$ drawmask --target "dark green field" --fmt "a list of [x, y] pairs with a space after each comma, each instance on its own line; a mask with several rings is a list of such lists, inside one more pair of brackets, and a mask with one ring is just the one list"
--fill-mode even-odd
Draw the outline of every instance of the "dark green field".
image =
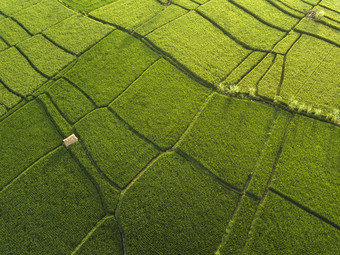
[[[0, 5], [0, 255], [47, 255], [52, 254], [119, 255], [218, 255], [257, 254], [340, 255], [340, 0], [48, 0], [1, 0]], [[67, 147], [62, 141], [73, 133], [79, 141]]]

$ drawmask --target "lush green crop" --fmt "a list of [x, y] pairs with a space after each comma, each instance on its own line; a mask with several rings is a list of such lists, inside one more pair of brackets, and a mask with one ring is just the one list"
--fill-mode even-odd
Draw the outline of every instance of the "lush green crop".
[[167, 153], [153, 163], [131, 188], [127, 190], [122, 199], [118, 214], [124, 230], [127, 254], [200, 254], [204, 255], [211, 254], [216, 251], [238, 199], [238, 195], [224, 188], [176, 153]]
[[333, 125], [304, 117], [297, 116], [289, 127], [287, 139], [280, 158], [274, 178], [272, 186], [287, 195], [338, 224], [340, 223], [339, 207], [340, 201], [339, 193], [340, 167], [340, 130]]
[[77, 160], [89, 177], [100, 192], [100, 194], [103, 204], [106, 213], [114, 213], [115, 210], [118, 203], [119, 194], [120, 194], [118, 190], [109, 183], [102, 174], [98, 171], [89, 157], [83, 146], [80, 142], [78, 142], [69, 147], [70, 152], [71, 152], [73, 157]]
[[164, 10], [153, 17], [146, 22], [134, 29], [134, 31], [144, 36], [149, 33], [161, 26], [162, 26], [170, 22], [175, 19], [180, 18], [178, 17], [182, 16], [188, 12], [188, 11], [175, 5], [171, 5], [165, 9]]
[[90, 12], [90, 16], [94, 16], [96, 18], [127, 29], [132, 29], [139, 26], [152, 18], [167, 7], [154, 0], [141, 0], [137, 1], [133, 0], [118, 0], [110, 4], [105, 6], [94, 11]]
[[52, 123], [49, 119], [41, 105], [34, 100], [10, 116], [0, 123], [0, 132], [1, 136], [0, 151], [0, 158], [1, 166], [0, 171], [1, 175], [0, 182], [0, 188], [2, 188], [15, 178], [29, 166], [46, 153], [62, 143], [62, 138], [56, 131]]
[[95, 229], [93, 233], [85, 242], [75, 254], [79, 255], [84, 254], [82, 255], [95, 254], [113, 254], [118, 255], [123, 254], [121, 237], [117, 222], [113, 216], [109, 216], [104, 218], [100, 223], [100, 225]]
[[75, 14], [75, 12], [67, 8], [60, 3], [56, 0], [44, 0], [28, 8], [23, 9], [20, 11], [12, 15], [12, 16], [22, 24], [33, 34], [39, 33], [49, 27], [54, 25], [63, 20]]
[[247, 244], [246, 248], [243, 252], [246, 254], [271, 254], [274, 250], [277, 255], [317, 254], [334, 255], [339, 251], [339, 245], [338, 241], [340, 237], [340, 232], [335, 228], [327, 224], [316, 217], [295, 206], [289, 202], [284, 200], [277, 195], [270, 192], [267, 197], [255, 222], [250, 233], [250, 240]]
[[75, 0], [61, 0], [59, 1], [70, 7], [83, 12], [87, 13], [91, 11], [106, 5], [112, 2], [118, 1], [116, 0], [83, 0], [79, 1]]
[[0, 20], [0, 35], [7, 43], [11, 45], [15, 45], [21, 41], [22, 41], [30, 37], [30, 36], [23, 28], [19, 26], [16, 22], [9, 18], [4, 19]]
[[89, 114], [75, 125], [77, 132], [95, 161], [102, 171], [110, 177], [110, 179], [121, 187], [123, 187], [128, 184], [149, 161], [158, 154], [158, 150], [155, 147], [138, 136], [112, 113], [106, 109], [98, 109]]
[[272, 172], [275, 167], [275, 162], [278, 156], [280, 149], [284, 144], [285, 137], [284, 136], [290, 120], [293, 117], [291, 113], [284, 111], [279, 111], [277, 116], [273, 123], [267, 142], [266, 146], [263, 151], [263, 153], [256, 166], [255, 171], [251, 179], [248, 190], [250, 193], [254, 194], [258, 197], [262, 197], [266, 187], [267, 183]]
[[179, 148], [199, 161], [212, 172], [227, 182], [232, 184], [242, 189], [245, 182], [248, 176], [251, 172], [261, 151], [275, 114], [275, 109], [266, 105], [238, 99], [230, 98], [215, 94], [197, 120], [190, 131], [184, 138]]
[[275, 59], [270, 68], [261, 79], [257, 85], [258, 90], [258, 94], [262, 95], [260, 96], [265, 96], [269, 98], [274, 98], [277, 94], [278, 87], [280, 86], [282, 71], [282, 67], [284, 64], [284, 57], [281, 55], [276, 55]]
[[43, 34], [47, 36], [48, 38], [64, 48], [76, 54], [79, 54], [83, 52], [114, 29], [110, 26], [102, 24], [98, 22], [83, 16], [79, 14], [80, 15], [74, 15], [69, 18], [62, 21], [44, 31]]
[[254, 51], [235, 69], [231, 72], [223, 82], [223, 84], [227, 85], [232, 85], [236, 84], [253, 68], [263, 59], [266, 54], [262, 52], [260, 52]]
[[17, 12], [21, 10], [29, 7], [41, 1], [42, 0], [13, 0], [7, 1], [0, 1], [0, 11], [8, 15], [12, 15], [12, 14]]
[[2, 83], [0, 81], [0, 103], [5, 105], [6, 107], [11, 108], [17, 104], [21, 99], [20, 97], [12, 93], [6, 89]]
[[259, 21], [252, 16], [228, 1], [220, 0], [211, 0], [210, 2], [197, 9], [199, 10], [223, 28], [234, 37], [241, 41], [243, 43], [250, 47], [257, 49], [266, 50], [271, 50], [276, 43], [284, 37], [285, 33], [263, 23]]
[[298, 19], [291, 16], [281, 11], [274, 6], [272, 5], [268, 2], [264, 0], [259, 0], [255, 1], [251, 0], [231, 0], [232, 4], [234, 2], [241, 6], [252, 13], [253, 13], [254, 16], [259, 18], [264, 21], [274, 26], [278, 27], [282, 29], [289, 30], [298, 22]]
[[245, 196], [242, 199], [235, 218], [233, 222], [230, 223], [227, 229], [227, 233], [223, 236], [222, 242], [218, 250], [220, 252], [215, 254], [218, 255], [241, 254], [242, 249], [247, 239], [249, 230], [255, 213], [258, 205], [258, 202], [257, 202], [251, 198]]
[[291, 31], [274, 47], [273, 52], [275, 52], [281, 54], [287, 54], [288, 51], [293, 44], [297, 41], [300, 36], [300, 34], [294, 31]]
[[174, 145], [186, 129], [210, 92], [209, 90], [191, 80], [173, 66], [163, 59], [161, 59], [152, 66], [117, 99], [110, 106], [115, 111], [134, 128], [163, 149], [167, 149]]
[[[306, 1], [296, 0], [280, 0], [281, 2], [285, 4], [291, 8], [301, 12], [305, 12], [307, 10], [311, 9], [313, 6], [310, 4], [306, 3]], [[312, 1], [316, 2], [314, 0]], [[316, 4], [318, 3], [313, 3]]]
[[83, 93], [78, 89], [62, 78], [53, 84], [53, 85], [48, 91], [52, 99], [64, 115], [66, 119], [73, 123], [77, 121], [86, 114], [95, 108], [95, 107]]
[[36, 68], [46, 75], [52, 76], [62, 69], [75, 59], [76, 57], [64, 51], [56, 46], [51, 42], [41, 35], [36, 35], [27, 40], [24, 41], [18, 44], [18, 48], [23, 52], [34, 65]]
[[39, 74], [29, 63], [25, 58], [15, 47], [12, 47], [0, 53], [0, 77], [1, 81], [5, 83], [9, 88], [22, 95], [29, 95], [42, 84], [46, 81], [46, 78]]
[[237, 85], [239, 86], [241, 92], [249, 92], [250, 89], [255, 88], [255, 90], [258, 86], [258, 83], [263, 75], [265, 75], [266, 71], [270, 68], [272, 64], [275, 59], [275, 54], [270, 53], [265, 56], [260, 63], [256, 65], [253, 69], [247, 73], [247, 75], [242, 78], [243, 79], [239, 81]]
[[321, 5], [323, 5], [329, 8], [334, 10], [335, 11], [340, 12], [340, 3], [338, 1], [328, 0], [322, 0]]
[[222, 81], [225, 77], [249, 52], [222, 33], [221, 31], [208, 21], [193, 11], [186, 15], [156, 30], [147, 36], [147, 38], [197, 75], [210, 82], [217, 84]]
[[120, 31], [116, 30], [86, 53], [81, 56], [76, 64], [65, 76], [74, 83], [86, 93], [100, 106], [106, 105], [116, 97], [123, 91], [137, 78], [154, 62], [160, 57], [149, 49], [137, 39]]
[[[0, 193], [1, 214], [0, 231], [1, 253], [6, 254], [69, 254], [81, 241], [101, 217], [105, 215], [97, 191], [91, 182], [86, 176], [83, 171], [70, 156], [64, 147], [60, 147], [50, 153], [29, 168], [9, 186]], [[33, 148], [38, 149], [35, 147], [29, 147], [31, 153], [25, 155], [32, 156]], [[20, 143], [21, 147], [28, 143]], [[46, 143], [46, 136], [44, 140]]]

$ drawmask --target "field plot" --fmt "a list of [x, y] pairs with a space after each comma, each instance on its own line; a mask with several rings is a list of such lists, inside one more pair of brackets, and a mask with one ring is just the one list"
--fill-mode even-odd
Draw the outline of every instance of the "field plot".
[[150, 41], [159, 47], [199, 76], [212, 83], [217, 84], [222, 81], [225, 76], [247, 55], [250, 51], [243, 48], [224, 34], [212, 24], [201, 16], [194, 12], [189, 12], [188, 14], [161, 27], [147, 36]]
[[339, 246], [338, 241], [340, 237], [339, 230], [325, 223], [313, 215], [309, 214], [302, 209], [297, 207], [275, 194], [270, 192], [260, 212], [256, 218], [251, 230], [250, 237], [243, 252], [246, 254], [269, 254], [275, 250], [275, 253], [284, 255], [289, 254], [323, 254], [331, 255], [336, 254], [339, 250]]
[[195, 167], [175, 153], [170, 153], [159, 158], [147, 171], [124, 195], [119, 210], [119, 214], [126, 237], [126, 250], [128, 254], [212, 254], [216, 250], [237, 201], [237, 194], [223, 188]]
[[244, 101], [237, 99], [231, 99], [215, 94], [195, 123], [189, 133], [183, 139], [179, 147], [184, 152], [199, 161], [212, 172], [225, 181], [241, 189], [246, 181], [253, 168], [266, 140], [266, 136], [274, 119], [275, 112], [274, 108], [264, 105], [248, 101]]
[[80, 15], [74, 15], [51, 27], [44, 31], [43, 34], [51, 40], [69, 51], [77, 55], [83, 52], [102, 38], [110, 32], [113, 31], [111, 27], [102, 24], [79, 14]]
[[[28, 251], [32, 254], [70, 254], [97, 222], [105, 215], [101, 203], [100, 198], [95, 188], [76, 163], [69, 155], [65, 148], [59, 147], [26, 170], [24, 174], [17, 180], [0, 193], [1, 212], [0, 231], [1, 249], [3, 254], [23, 254]], [[13, 217], [17, 220], [13, 221]]]
[[27, 40], [24, 41], [18, 44], [18, 48], [28, 57], [35, 67], [43, 73], [48, 76], [52, 76], [62, 69], [75, 59], [76, 57], [68, 53], [59, 48], [52, 43], [43, 36], [41, 35], [36, 35]]
[[332, 125], [303, 117], [296, 117], [289, 127], [287, 137], [274, 177], [272, 187], [280, 191], [336, 223], [340, 224], [339, 192], [340, 178], [340, 139], [340, 130]]
[[89, 152], [102, 170], [105, 173], [110, 177], [112, 181], [122, 188], [130, 182], [133, 178], [151, 159], [157, 155], [158, 151], [153, 145], [148, 143], [138, 136], [132, 131], [112, 113], [106, 109], [98, 109], [87, 116], [75, 125], [76, 129], [83, 141]]
[[42, 84], [48, 80], [38, 72], [32, 67], [28, 61], [15, 47], [12, 47], [0, 53], [1, 62], [0, 63], [0, 78], [2, 82], [15, 92], [23, 96], [26, 96], [30, 94]]
[[1, 172], [0, 187], [1, 189], [29, 166], [46, 153], [50, 151], [57, 146], [61, 144], [62, 138], [54, 129], [52, 122], [48, 118], [42, 106], [35, 101], [28, 104], [0, 123], [0, 131], [1, 135], [0, 152]]
[[194, 82], [187, 77], [163, 59], [161, 59], [152, 66], [117, 99], [109, 106], [115, 111], [135, 129], [162, 148], [167, 149], [174, 145], [181, 135], [185, 130], [207, 97], [210, 91]]
[[[324, 254], [334, 255], [340, 252], [340, 72], [340, 6], [337, 0], [46, 0], [0, 0], [0, 255], [84, 254], [151, 255], [159, 254], [170, 255], [220, 255], [281, 254], [285, 255]], [[325, 12], [320, 20], [310, 19], [313, 7]], [[68, 147], [62, 141], [73, 133], [79, 139]]]
[[101, 106], [106, 105], [121, 93], [125, 89], [154, 62], [159, 58], [158, 56], [139, 41], [133, 37], [117, 30], [113, 32], [107, 37], [96, 45], [90, 50], [81, 56], [76, 65], [64, 76], [88, 94], [94, 101], [97, 105]]

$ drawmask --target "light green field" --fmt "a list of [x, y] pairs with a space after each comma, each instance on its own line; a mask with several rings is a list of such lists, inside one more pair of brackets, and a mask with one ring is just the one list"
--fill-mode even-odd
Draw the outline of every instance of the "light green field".
[[[89, 0], [0, 0], [0, 255], [90, 254], [103, 255], [194, 255], [220, 255], [281, 254], [285, 255], [324, 254], [334, 255], [340, 252], [340, 35], [340, 6], [337, 0]], [[305, 14], [314, 6], [326, 13], [319, 21], [308, 19]], [[79, 139], [67, 147], [63, 140], [73, 133]]]

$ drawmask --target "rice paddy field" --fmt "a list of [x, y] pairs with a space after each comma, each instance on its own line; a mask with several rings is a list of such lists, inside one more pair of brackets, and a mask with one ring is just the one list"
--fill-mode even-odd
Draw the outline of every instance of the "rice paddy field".
[[[47, 255], [51, 254], [118, 255], [220, 255], [257, 254], [340, 255], [340, 0], [58, 0], [1, 0], [0, 5], [0, 255]], [[79, 140], [67, 147], [63, 140], [74, 133]]]

